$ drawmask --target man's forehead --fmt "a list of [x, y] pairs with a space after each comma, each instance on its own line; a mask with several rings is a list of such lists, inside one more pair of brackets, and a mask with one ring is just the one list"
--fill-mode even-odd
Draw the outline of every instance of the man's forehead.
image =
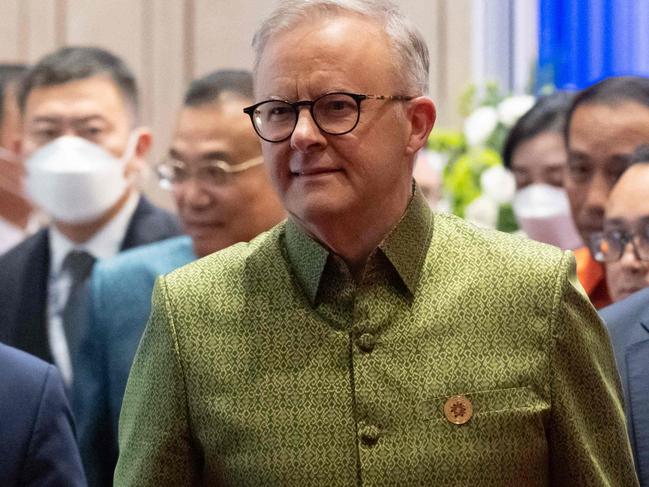
[[179, 114], [178, 124], [176, 132], [181, 133], [197, 132], [204, 135], [216, 132], [221, 133], [235, 134], [240, 131], [243, 126], [251, 128], [249, 131], [254, 134], [248, 116], [243, 113], [243, 108], [253, 103], [252, 99], [247, 98], [240, 96], [224, 97], [220, 97], [215, 101], [192, 106], [184, 106], [181, 110]]
[[636, 218], [645, 213], [649, 214], [649, 163], [639, 163], [628, 168], [622, 175], [613, 188], [609, 196], [606, 206], [606, 213], [607, 217], [623, 217], [627, 215], [632, 215]]
[[104, 76], [97, 76], [58, 84], [43, 86], [38, 86], [32, 89], [27, 97], [25, 109], [25, 118], [30, 119], [38, 117], [88, 117], [92, 116], [108, 118], [122, 115], [127, 113], [127, 103], [123, 95], [112, 80]]
[[240, 98], [239, 100], [229, 100], [224, 102], [211, 103], [190, 107], [185, 107], [181, 110], [172, 145], [179, 150], [221, 151], [234, 150], [239, 146], [249, 146], [258, 147], [259, 143], [248, 118], [242, 111], [245, 102], [252, 103], [249, 99]]
[[392, 50], [385, 32], [371, 20], [356, 16], [341, 16], [332, 18], [325, 18], [308, 26], [300, 25], [277, 34], [270, 39], [262, 54], [258, 68], [255, 74], [255, 93], [257, 99], [283, 94], [275, 91], [301, 92], [308, 88], [315, 94], [319, 94], [323, 91], [350, 90], [355, 85], [359, 88], [375, 86], [379, 89], [383, 84], [387, 90], [394, 80], [394, 64], [392, 60]]
[[[375, 19], [352, 12], [339, 11], [316, 15], [307, 22], [294, 21], [276, 32], [267, 39], [259, 60], [262, 61], [269, 51], [268, 47], [288, 39], [295, 46], [305, 46], [311, 43], [316, 51], [322, 51], [333, 44], [340, 43], [351, 47], [369, 36], [379, 35], [389, 42], [384, 26], [379, 24]], [[320, 43], [316, 39], [327, 37], [328, 43]]]

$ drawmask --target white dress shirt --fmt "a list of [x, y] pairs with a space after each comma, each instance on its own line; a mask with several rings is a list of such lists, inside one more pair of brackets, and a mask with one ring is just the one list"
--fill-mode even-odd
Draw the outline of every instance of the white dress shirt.
[[50, 236], [50, 260], [47, 299], [47, 330], [50, 347], [54, 362], [58, 367], [67, 386], [71, 384], [73, 378], [71, 359], [62, 321], [62, 314], [69, 295], [72, 282], [72, 277], [68, 271], [62, 268], [63, 262], [68, 253], [74, 250], [85, 251], [97, 259], [104, 259], [112, 257], [118, 253], [139, 199], [139, 195], [134, 191], [120, 212], [86, 242], [79, 244], [72, 241], [65, 236], [53, 225], [49, 228]]

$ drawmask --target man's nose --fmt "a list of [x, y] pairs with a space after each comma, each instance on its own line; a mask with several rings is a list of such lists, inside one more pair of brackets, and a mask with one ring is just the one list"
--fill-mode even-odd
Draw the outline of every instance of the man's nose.
[[292, 149], [302, 152], [307, 152], [326, 145], [326, 139], [313, 118], [310, 111], [306, 107], [302, 107], [299, 111], [296, 125], [290, 140]]
[[641, 270], [645, 265], [643, 261], [639, 260], [636, 254], [633, 243], [630, 241], [625, 244], [622, 255], [620, 259], [620, 264], [626, 272], [637, 272]]
[[584, 207], [590, 214], [597, 214], [601, 213], [603, 216], [604, 209], [612, 186], [605, 176], [600, 174], [596, 174], [591, 184], [586, 193]]
[[207, 206], [211, 203], [211, 198], [209, 193], [205, 187], [205, 183], [200, 181], [196, 176], [192, 175], [182, 183], [178, 189], [180, 193], [180, 198], [184, 200], [189, 206], [196, 208], [202, 208]]

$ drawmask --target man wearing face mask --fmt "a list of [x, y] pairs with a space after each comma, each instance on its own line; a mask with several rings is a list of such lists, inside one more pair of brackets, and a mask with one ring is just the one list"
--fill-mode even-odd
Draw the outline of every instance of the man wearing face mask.
[[0, 255], [24, 239], [27, 234], [35, 230], [38, 224], [32, 216], [32, 207], [22, 188], [23, 167], [14, 151], [19, 138], [20, 120], [20, 114], [16, 96], [18, 79], [27, 69], [26, 65], [16, 64], [0, 64]]
[[168, 154], [157, 167], [161, 185], [173, 193], [183, 228], [188, 235], [137, 248], [100, 263], [95, 267], [90, 281], [89, 318], [86, 337], [82, 342], [75, 370], [73, 398], [81, 454], [90, 486], [111, 485], [117, 454], [118, 420], [129, 371], [150, 311], [151, 292], [156, 278], [196, 259], [239, 242], [248, 241], [281, 221], [285, 214], [263, 164], [260, 144], [247, 116], [241, 110], [253, 102], [251, 73], [244, 71], [217, 71], [192, 82], [186, 94]]
[[83, 332], [84, 283], [95, 260], [110, 257], [122, 250], [179, 234], [178, 224], [172, 215], [155, 208], [135, 190], [134, 180], [151, 146], [151, 132], [137, 123], [137, 90], [134, 77], [123, 61], [105, 50], [86, 47], [67, 47], [46, 56], [27, 73], [19, 93], [19, 103], [23, 116], [22, 136], [19, 152], [26, 166], [26, 190], [36, 205], [52, 219], [52, 225], [34, 235], [0, 258], [0, 340], [58, 365], [66, 384], [70, 385], [72, 378], [72, 360]]

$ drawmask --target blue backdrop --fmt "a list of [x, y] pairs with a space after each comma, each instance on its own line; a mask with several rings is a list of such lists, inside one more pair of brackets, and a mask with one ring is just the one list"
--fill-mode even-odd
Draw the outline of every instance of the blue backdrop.
[[560, 89], [581, 89], [604, 77], [633, 74], [649, 76], [649, 0], [539, 0], [540, 13], [539, 44], [539, 60], [537, 76], [537, 90], [552, 84]]

